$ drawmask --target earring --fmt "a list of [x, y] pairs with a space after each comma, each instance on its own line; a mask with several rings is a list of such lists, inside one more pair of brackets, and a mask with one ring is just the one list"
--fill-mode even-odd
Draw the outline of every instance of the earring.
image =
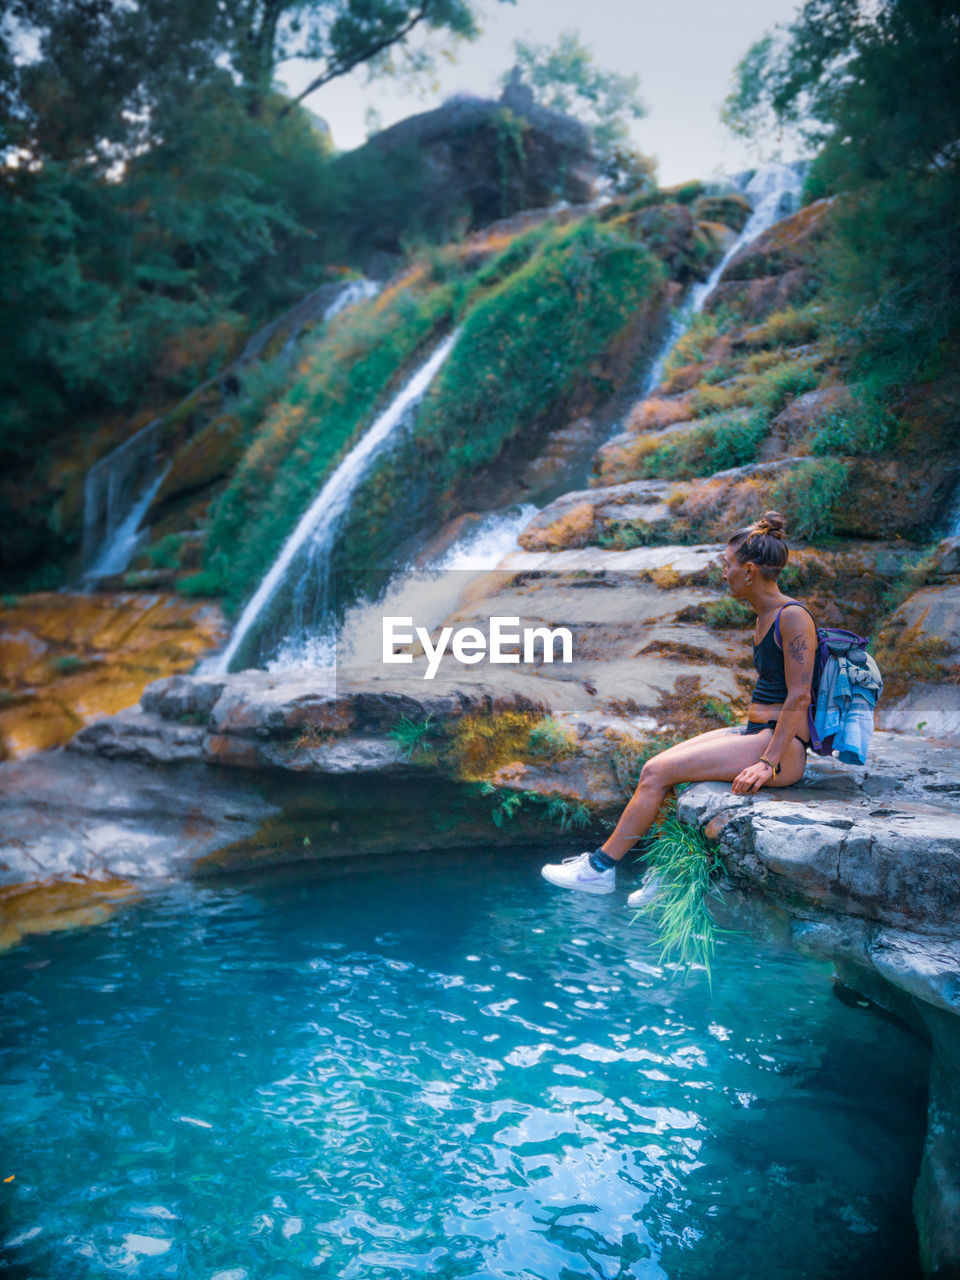
[[752, 582], [752, 576], [748, 576], [745, 580], [747, 584], [753, 583]]

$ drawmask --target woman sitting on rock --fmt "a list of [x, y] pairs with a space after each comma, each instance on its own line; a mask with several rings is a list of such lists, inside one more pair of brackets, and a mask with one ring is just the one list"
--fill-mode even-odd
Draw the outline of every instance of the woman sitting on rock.
[[[807, 716], [816, 669], [818, 641], [814, 621], [806, 607], [781, 593], [775, 580], [788, 561], [784, 517], [769, 510], [754, 524], [733, 534], [725, 547], [723, 576], [734, 599], [746, 601], [757, 614], [752, 658], [758, 674], [745, 724], [701, 733], [654, 756], [643, 765], [638, 785], [611, 835], [597, 849], [542, 867], [542, 875], [553, 884], [594, 894], [613, 893], [616, 865], [652, 824], [670, 788], [679, 783], [710, 780], [731, 781], [734, 794], [754, 794], [761, 786], [784, 787], [802, 778], [809, 744]], [[651, 871], [627, 902], [638, 907], [658, 895], [660, 881]], [[776, 643], [775, 622], [778, 616], [781, 644]]]

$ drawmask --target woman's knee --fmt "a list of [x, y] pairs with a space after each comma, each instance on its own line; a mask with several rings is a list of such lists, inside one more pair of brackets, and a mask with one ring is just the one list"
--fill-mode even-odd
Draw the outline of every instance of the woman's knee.
[[671, 773], [669, 765], [662, 761], [659, 756], [654, 756], [645, 762], [641, 769], [639, 779], [639, 785], [648, 788], [666, 789], [671, 783]]

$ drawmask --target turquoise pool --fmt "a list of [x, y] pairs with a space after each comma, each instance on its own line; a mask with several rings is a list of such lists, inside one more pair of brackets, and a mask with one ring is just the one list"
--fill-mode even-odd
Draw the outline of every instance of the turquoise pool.
[[908, 1280], [919, 1275], [910, 1202], [925, 1125], [926, 1050], [913, 1036], [869, 1010], [844, 1005], [831, 993], [830, 966], [745, 936], [723, 937], [715, 957], [712, 995], [701, 970], [682, 984], [658, 967], [654, 929], [631, 919], [624, 894], [590, 899], [551, 887], [538, 877], [544, 852], [365, 858], [165, 887], [123, 907], [103, 925], [30, 939], [0, 958], [3, 1034], [0, 1115], [4, 1137], [2, 1270], [34, 1280], [103, 1276], [213, 1280], [275, 1280], [307, 1276], [673, 1280]]

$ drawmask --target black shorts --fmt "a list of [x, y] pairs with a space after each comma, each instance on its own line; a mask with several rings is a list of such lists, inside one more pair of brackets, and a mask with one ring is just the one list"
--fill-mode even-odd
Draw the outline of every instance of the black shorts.
[[[775, 731], [778, 721], [775, 719], [764, 722], [747, 720], [741, 730], [741, 734], [748, 735], [757, 733], [767, 728]], [[804, 746], [806, 752], [810, 747], [810, 742], [799, 737], [799, 735], [795, 735]]]

